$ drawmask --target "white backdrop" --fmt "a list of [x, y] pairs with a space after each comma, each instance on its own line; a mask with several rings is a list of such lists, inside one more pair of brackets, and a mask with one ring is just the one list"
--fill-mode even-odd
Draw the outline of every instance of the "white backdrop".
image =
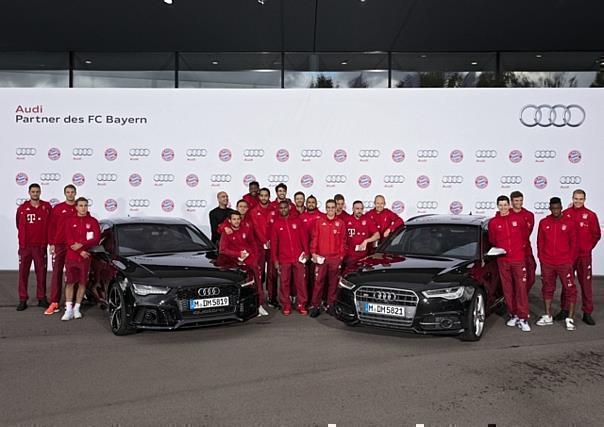
[[[45, 200], [62, 201], [62, 186], [74, 182], [79, 194], [93, 199], [92, 213], [98, 218], [132, 215], [165, 215], [185, 217], [207, 230], [209, 210], [213, 208], [217, 191], [227, 190], [233, 203], [247, 190], [247, 182], [255, 178], [265, 187], [287, 182], [291, 196], [297, 190], [317, 196], [321, 204], [336, 193], [344, 193], [349, 205], [356, 199], [364, 200], [369, 208], [375, 194], [385, 194], [388, 205], [405, 219], [420, 213], [465, 213], [493, 215], [496, 196], [518, 189], [525, 193], [525, 206], [542, 218], [547, 212], [547, 201], [554, 195], [569, 203], [574, 187], [587, 191], [587, 206], [604, 216], [601, 163], [604, 153], [604, 92], [600, 89], [496, 89], [242, 90], [230, 89], [178, 90], [150, 89], [0, 89], [0, 128], [2, 186], [0, 192], [7, 205], [0, 218], [4, 238], [0, 244], [0, 269], [17, 269], [15, 215], [16, 206], [27, 197], [27, 184], [40, 182]], [[524, 126], [520, 120], [521, 109], [528, 104], [557, 106], [555, 123], [562, 126]], [[595, 274], [604, 274], [604, 243], [595, 251]], [[527, 124], [534, 124], [540, 115], [530, 108], [522, 115]], [[581, 110], [573, 106], [564, 117], [565, 107], [577, 103], [586, 113], [582, 125], [571, 127], [583, 118]], [[541, 124], [549, 124], [549, 108], [542, 108]]]

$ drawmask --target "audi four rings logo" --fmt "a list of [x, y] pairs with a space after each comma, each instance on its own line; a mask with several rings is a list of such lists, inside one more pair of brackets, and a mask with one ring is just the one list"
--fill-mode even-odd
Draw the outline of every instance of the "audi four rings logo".
[[269, 175], [268, 177], [268, 181], [271, 183], [287, 183], [289, 180], [289, 176], [287, 175]]
[[17, 184], [22, 186], [27, 184], [29, 179], [27, 174], [21, 172], [16, 175], [15, 180]]
[[44, 173], [40, 174], [40, 180], [46, 182], [57, 181], [61, 180], [61, 174], [59, 173]]
[[98, 182], [113, 182], [117, 181], [118, 177], [118, 175], [117, 174], [109, 173], [99, 173], [96, 178]]
[[560, 104], [551, 105], [545, 104], [536, 105], [532, 104], [528, 104], [523, 107], [520, 112], [520, 122], [527, 127], [533, 127], [537, 126], [544, 127], [562, 127], [566, 126], [573, 127], [578, 127], [586, 120], [586, 113], [584, 108], [577, 104], [564, 105]]
[[359, 153], [359, 157], [362, 159], [374, 158], [378, 158], [380, 155], [380, 151], [378, 150], [360, 150]]
[[495, 202], [491, 201], [479, 201], [475, 203], [475, 208], [481, 210], [491, 210], [496, 208], [496, 206]]
[[375, 293], [374, 291], [374, 298], [384, 301], [395, 301], [397, 298], [396, 294], [393, 292], [380, 291], [376, 291]]
[[209, 287], [205, 288], [200, 288], [198, 291], [199, 296], [205, 297], [210, 296], [216, 296], [220, 294], [220, 288], [216, 287]]
[[207, 201], [205, 200], [189, 199], [191, 200], [186, 200], [185, 205], [186, 207], [191, 208], [205, 208], [207, 205]]
[[259, 158], [264, 157], [265, 153], [266, 152], [262, 149], [245, 149], [243, 153], [244, 157], [249, 158]]
[[498, 155], [496, 150], [476, 150], [475, 154], [476, 158], [482, 159], [487, 158], [494, 158]]
[[314, 178], [310, 175], [303, 175], [300, 180], [301, 185], [305, 188], [309, 188], [313, 186], [314, 182]]
[[78, 157], [88, 157], [93, 155], [93, 148], [77, 147], [72, 150], [72, 152], [73, 156]]
[[454, 163], [460, 163], [463, 159], [463, 152], [460, 150], [456, 149], [450, 152], [450, 160]]
[[16, 148], [16, 155], [19, 156], [32, 156], [36, 155], [37, 151], [36, 148], [30, 147], [18, 147], [20, 148]]
[[150, 200], [148, 199], [130, 199], [129, 202], [129, 206], [133, 208], [138, 208], [149, 207], [150, 205]]
[[571, 150], [568, 155], [568, 158], [569, 162], [575, 164], [580, 162], [582, 158], [581, 152], [577, 150]]
[[447, 175], [442, 177], [442, 180], [441, 180], [443, 184], [459, 184], [463, 183], [463, 177], [460, 175]]
[[579, 184], [582, 182], [582, 178], [579, 176], [561, 176], [559, 182], [564, 185], [573, 184]]
[[405, 177], [402, 175], [385, 175], [382, 181], [386, 184], [400, 184], [405, 182]]
[[417, 202], [417, 208], [420, 209], [436, 209], [438, 206], [438, 202], [436, 201], [421, 201]]
[[60, 149], [56, 148], [57, 147], [53, 147], [48, 150], [48, 158], [53, 161], [55, 161], [59, 159], [61, 157], [61, 153]]
[[459, 201], [452, 201], [450, 205], [450, 212], [455, 215], [456, 215], [460, 214], [463, 210], [463, 204]]
[[232, 178], [230, 174], [215, 174], [210, 176], [210, 181], [215, 183], [224, 182], [231, 182], [231, 180]]
[[186, 156], [190, 158], [206, 157], [207, 155], [207, 151], [208, 150], [204, 149], [191, 148], [186, 150]]
[[374, 205], [373, 201], [363, 201], [364, 208], [367, 209], [371, 209], [375, 206]]
[[131, 148], [129, 151], [129, 155], [132, 157], [148, 157], [150, 154], [150, 149], [144, 148]]
[[301, 149], [301, 154], [302, 158], [318, 158], [322, 157], [322, 150], [318, 149], [303, 149], [302, 151]]
[[172, 182], [175, 180], [175, 176], [172, 174], [155, 174], [153, 177], [153, 181], [156, 182], [161, 183], [168, 182]]
[[346, 183], [347, 177], [346, 179], [346, 175], [327, 175], [325, 179], [325, 182], [328, 183]]
[[341, 149], [337, 149], [334, 153], [333, 156], [335, 161], [339, 163], [340, 163], [344, 162], [347, 158], [347, 153], [345, 150]]
[[522, 177], [520, 176], [501, 176], [500, 179], [500, 183], [505, 185], [506, 184], [521, 184], [522, 182]]
[[537, 210], [547, 210], [549, 207], [549, 203], [547, 202], [535, 202], [534, 205], [534, 209]]
[[535, 158], [540, 159], [551, 159], [556, 158], [557, 153], [553, 150], [536, 150], [534, 154]]
[[404, 151], [400, 149], [397, 149], [393, 151], [391, 156], [392, 160], [396, 163], [400, 163], [404, 161], [405, 159], [405, 155]]
[[417, 152], [417, 156], [419, 159], [436, 158], [437, 158], [439, 154], [438, 150], [418, 150]]

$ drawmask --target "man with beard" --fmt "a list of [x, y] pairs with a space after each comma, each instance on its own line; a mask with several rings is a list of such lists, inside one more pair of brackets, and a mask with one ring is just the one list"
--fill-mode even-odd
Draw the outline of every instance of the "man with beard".
[[305, 195], [303, 192], [299, 191], [294, 194], [294, 205], [295, 203], [297, 213], [300, 215], [304, 213], [306, 209], [305, 206]]
[[258, 195], [260, 187], [258, 181], [251, 181], [248, 185], [249, 192], [242, 197], [248, 204], [249, 211], [257, 206], [259, 202], [258, 199]]
[[352, 266], [360, 259], [368, 255], [368, 245], [373, 242], [379, 240], [380, 235], [374, 222], [367, 218], [364, 214], [364, 203], [358, 200], [353, 203], [353, 214], [349, 216], [345, 222], [347, 235], [346, 239], [347, 253], [343, 264], [345, 269]]
[[283, 183], [279, 183], [275, 188], [276, 194], [276, 198], [271, 204], [271, 209], [276, 213], [274, 214], [278, 216], [279, 204], [282, 201], [287, 201], [290, 205], [290, 214], [297, 216], [298, 212], [295, 205], [287, 196], [287, 185]]

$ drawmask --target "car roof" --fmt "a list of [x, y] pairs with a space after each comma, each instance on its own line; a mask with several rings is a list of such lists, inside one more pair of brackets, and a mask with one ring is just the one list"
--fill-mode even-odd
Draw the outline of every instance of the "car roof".
[[464, 225], [483, 226], [488, 222], [489, 218], [478, 215], [454, 215], [432, 214], [425, 214], [427, 215], [422, 215], [411, 218], [404, 223], [407, 225], [442, 224], [457, 224]]
[[137, 216], [133, 217], [120, 217], [100, 220], [102, 224], [112, 225], [135, 224], [166, 224], [173, 225], [177, 224], [184, 225], [191, 225], [190, 222], [182, 218], [176, 217], [172, 217]]

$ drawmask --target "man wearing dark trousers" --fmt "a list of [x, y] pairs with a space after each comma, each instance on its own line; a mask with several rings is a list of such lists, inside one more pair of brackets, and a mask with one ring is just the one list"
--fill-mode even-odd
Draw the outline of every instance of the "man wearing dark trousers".
[[75, 203], [76, 189], [75, 185], [69, 184], [64, 189], [65, 201], [53, 207], [49, 229], [49, 234], [50, 252], [52, 256], [52, 266], [53, 268], [51, 280], [50, 304], [44, 313], [46, 315], [51, 315], [60, 311], [60, 303], [63, 284], [63, 270], [65, 265], [66, 255], [68, 250], [65, 232], [65, 226], [67, 219], [76, 215], [76, 207]]
[[[563, 211], [563, 215], [570, 219], [574, 222], [577, 235], [577, 256], [573, 265], [581, 290], [582, 307], [583, 315], [582, 319], [585, 324], [592, 326], [596, 324], [592, 316], [593, 311], [592, 270], [592, 251], [601, 237], [601, 232], [598, 218], [595, 213], [585, 207], [586, 194], [584, 190], [578, 189], [574, 191], [572, 196], [573, 206]], [[554, 320], [564, 320], [568, 315], [570, 303], [565, 292], [562, 292], [562, 309], [560, 313], [555, 316]]]
[[48, 228], [51, 217], [52, 206], [47, 202], [40, 199], [41, 193], [41, 186], [33, 182], [29, 187], [29, 199], [19, 206], [16, 213], [16, 225], [18, 230], [19, 258], [19, 280], [18, 285], [19, 303], [17, 307], [17, 312], [27, 309], [28, 291], [28, 281], [31, 264], [33, 260], [35, 270], [37, 286], [36, 294], [39, 307], [47, 308], [49, 304], [46, 297], [47, 250], [48, 238]]
[[296, 308], [301, 315], [307, 315], [306, 305], [307, 299], [305, 272], [305, 265], [309, 256], [309, 249], [299, 217], [292, 218], [289, 211], [290, 207], [288, 201], [282, 201], [279, 205], [280, 216], [276, 219], [272, 226], [271, 243], [273, 262], [279, 274], [280, 282], [280, 302], [285, 316], [291, 315], [290, 289], [292, 278], [296, 291]]
[[339, 275], [342, 262], [346, 252], [346, 231], [344, 221], [336, 217], [336, 204], [335, 200], [331, 199], [326, 202], [326, 215], [315, 222], [312, 237], [310, 250], [315, 267], [315, 282], [313, 290], [310, 313], [311, 317], [317, 317], [320, 313], [321, 301], [325, 288], [327, 288], [327, 309], [328, 313], [333, 315]]
[[228, 207], [229, 202], [229, 198], [227, 193], [221, 190], [217, 195], [218, 206], [209, 212], [209, 216], [211, 232], [211, 240], [218, 248], [219, 246], [220, 234], [218, 230], [219, 225], [223, 223], [228, 217], [230, 213], [235, 211]]
[[562, 215], [562, 204], [560, 198], [554, 196], [550, 201], [550, 215], [542, 219], [539, 224], [537, 240], [538, 255], [541, 265], [542, 293], [544, 301], [545, 314], [535, 323], [539, 326], [554, 325], [551, 307], [557, 279], [559, 277], [569, 304], [569, 314], [565, 320], [566, 330], [575, 331], [574, 312], [577, 294], [572, 266], [577, 250], [575, 225], [571, 219]]

